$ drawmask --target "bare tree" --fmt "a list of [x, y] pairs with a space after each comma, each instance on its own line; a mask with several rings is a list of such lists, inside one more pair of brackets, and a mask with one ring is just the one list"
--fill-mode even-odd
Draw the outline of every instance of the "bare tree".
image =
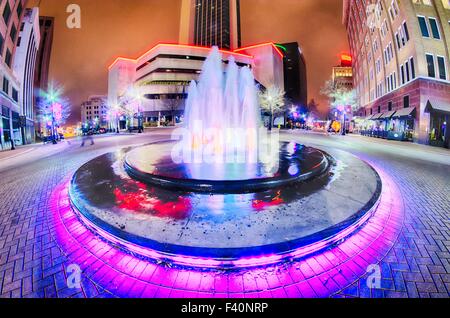
[[176, 111], [180, 110], [184, 102], [183, 93], [184, 95], [185, 89], [183, 86], [177, 86], [179, 85], [175, 86], [174, 85], [172, 92], [168, 94], [167, 98], [163, 100], [163, 105], [164, 109], [170, 112], [172, 120], [172, 126], [176, 126], [175, 115]]
[[273, 122], [273, 117], [284, 109], [286, 103], [285, 96], [285, 91], [281, 88], [275, 85], [272, 85], [260, 92], [259, 97], [261, 108], [266, 111], [270, 113], [270, 121], [269, 130], [273, 129], [272, 128]]
[[358, 98], [356, 90], [337, 86], [331, 78], [325, 84], [321, 91], [321, 93], [329, 98], [331, 110], [335, 111], [340, 114], [342, 114], [343, 122], [342, 128], [343, 130], [342, 134], [345, 134], [345, 125], [346, 115], [348, 108], [353, 113], [358, 107]]

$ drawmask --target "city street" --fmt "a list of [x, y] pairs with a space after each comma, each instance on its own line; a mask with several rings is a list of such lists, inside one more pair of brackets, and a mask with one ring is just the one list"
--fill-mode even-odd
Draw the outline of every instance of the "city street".
[[[121, 148], [146, 144], [150, 142], [170, 139], [171, 129], [154, 129], [142, 134], [127, 134], [99, 136], [95, 138], [95, 145], [80, 147], [82, 139], [72, 139], [56, 145], [37, 145], [21, 148], [13, 152], [0, 152], [0, 251], [0, 297], [115, 297], [114, 293], [94, 283], [84, 282], [81, 289], [67, 289], [67, 260], [51, 233], [52, 224], [49, 224], [48, 205], [53, 190], [86, 162], [103, 154], [116, 151]], [[381, 169], [393, 179], [402, 194], [397, 199], [404, 202], [405, 210], [402, 230], [394, 246], [380, 263], [382, 277], [380, 289], [367, 289], [367, 277], [363, 277], [329, 297], [450, 297], [450, 150], [407, 143], [394, 142], [358, 136], [327, 136], [322, 134], [288, 131], [281, 134], [280, 138], [319, 148], [334, 148], [349, 152]], [[250, 291], [254, 294], [276, 290], [273, 297], [288, 296], [287, 288], [290, 283], [279, 276], [278, 284], [268, 283], [267, 287]]]

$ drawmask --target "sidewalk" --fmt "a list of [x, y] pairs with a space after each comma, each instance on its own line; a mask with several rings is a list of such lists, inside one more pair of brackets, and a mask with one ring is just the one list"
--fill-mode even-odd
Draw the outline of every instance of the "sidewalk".
[[40, 144], [28, 144], [30, 145], [17, 146], [15, 150], [6, 149], [4, 150], [0, 150], [0, 161], [6, 159], [14, 158], [15, 157], [32, 151], [36, 149]]
[[446, 155], [450, 156], [450, 149], [435, 147], [428, 145], [421, 144], [410, 142], [406, 142], [376, 138], [374, 138], [357, 134], [349, 134], [345, 136], [347, 137], [356, 138], [362, 140], [371, 142], [375, 142], [389, 146], [393, 146], [406, 147], [411, 149], [415, 149], [441, 155]]
[[56, 145], [52, 144], [43, 144], [43, 143], [20, 146], [13, 151], [4, 151], [0, 152], [0, 172], [12, 167], [27, 164], [35, 160], [38, 160], [44, 157], [52, 155], [56, 153], [60, 152], [69, 147], [70, 143], [67, 141], [63, 141]]
[[343, 136], [339, 134], [335, 134], [316, 131], [291, 130], [287, 130], [284, 132], [289, 132], [297, 134], [312, 135], [320, 135], [339, 138], [346, 139], [354, 139], [363, 142], [368, 141], [366, 142], [373, 143], [382, 144], [388, 146], [401, 148], [402, 147], [410, 149], [414, 149], [440, 155], [446, 155], [450, 156], [450, 149], [435, 147], [428, 145], [421, 144], [410, 142], [406, 142], [391, 140], [376, 138], [354, 134], [350, 133]]

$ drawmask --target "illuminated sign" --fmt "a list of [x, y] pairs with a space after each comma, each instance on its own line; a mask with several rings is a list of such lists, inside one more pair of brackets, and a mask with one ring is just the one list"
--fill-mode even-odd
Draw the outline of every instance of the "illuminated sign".
[[352, 60], [353, 62], [352, 56], [349, 54], [344, 53], [342, 54], [341, 55], [341, 64], [344, 66], [351, 66], [352, 64]]

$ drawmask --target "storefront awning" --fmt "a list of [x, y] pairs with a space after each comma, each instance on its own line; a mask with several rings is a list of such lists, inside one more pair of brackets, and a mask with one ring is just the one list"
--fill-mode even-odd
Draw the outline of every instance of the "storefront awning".
[[367, 120], [371, 120], [374, 115], [369, 115], [371, 116], [366, 117], [364, 120], [369, 121]]
[[441, 113], [450, 114], [450, 104], [442, 101], [433, 100], [429, 100], [426, 106], [425, 111], [429, 113], [433, 112], [437, 112]]
[[384, 113], [380, 113], [373, 115], [374, 116], [370, 119], [373, 120], [379, 120], [383, 114]]
[[397, 111], [393, 110], [383, 114], [382, 115], [380, 118], [381, 119], [391, 119], [396, 112]]
[[397, 111], [395, 113], [392, 117], [393, 118], [398, 118], [412, 116], [415, 114], [416, 109], [415, 107], [411, 107], [409, 108], [404, 108]]

